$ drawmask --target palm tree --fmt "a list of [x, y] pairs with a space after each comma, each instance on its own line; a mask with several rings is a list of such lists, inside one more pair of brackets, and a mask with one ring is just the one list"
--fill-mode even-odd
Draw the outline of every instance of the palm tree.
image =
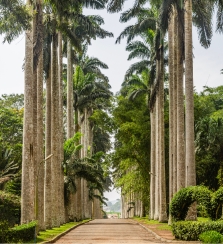
[[185, 121], [186, 125], [185, 129], [186, 135], [186, 186], [196, 185], [196, 177], [195, 162], [194, 135], [194, 104], [193, 100], [194, 96], [193, 85], [193, 68], [192, 37], [192, 0], [187, 0], [185, 3], [185, 108], [186, 106], [185, 115]]
[[[26, 31], [25, 48], [25, 54], [26, 52], [25, 61], [25, 89], [24, 93], [25, 95], [24, 110], [25, 108], [24, 115], [24, 123], [23, 132], [24, 130], [23, 139], [23, 152], [22, 175], [22, 194], [21, 219], [21, 223], [25, 223], [29, 222], [35, 218], [34, 213], [34, 201], [33, 201], [35, 193], [34, 192], [34, 181], [35, 177], [34, 173], [33, 150], [33, 115], [32, 117], [33, 111], [33, 78], [33, 42], [32, 31]], [[27, 5], [30, 7], [31, 4], [29, 0], [27, 0]]]

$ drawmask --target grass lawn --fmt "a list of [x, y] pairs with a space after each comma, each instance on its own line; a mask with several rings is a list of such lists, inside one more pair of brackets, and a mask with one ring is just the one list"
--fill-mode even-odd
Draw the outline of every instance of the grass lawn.
[[137, 217], [132, 218], [140, 223], [151, 225], [157, 225], [157, 229], [164, 230], [171, 230], [171, 226], [168, 225], [168, 223], [159, 223], [159, 221], [157, 220], [149, 220], [148, 217], [141, 217], [143, 218]]
[[[37, 243], [46, 242], [51, 240], [58, 235], [68, 230], [73, 227], [78, 225], [82, 223], [88, 222], [90, 220], [82, 220], [84, 221], [76, 222], [70, 222], [63, 225], [59, 227], [50, 229], [45, 231], [40, 231], [37, 237]], [[31, 243], [35, 242], [34, 241], [30, 242]]]

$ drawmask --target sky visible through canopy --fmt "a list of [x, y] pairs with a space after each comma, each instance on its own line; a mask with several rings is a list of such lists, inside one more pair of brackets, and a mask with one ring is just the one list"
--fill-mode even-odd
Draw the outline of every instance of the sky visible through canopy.
[[[120, 14], [108, 14], [106, 10], [84, 10], [84, 14], [89, 15], [95, 14], [96, 15], [101, 15], [105, 21], [103, 28], [114, 33], [114, 38], [110, 38], [93, 40], [91, 46], [89, 46], [88, 53], [89, 56], [98, 58], [109, 66], [109, 70], [105, 70], [103, 71], [109, 78], [113, 93], [115, 93], [119, 90], [126, 71], [132, 63], [133, 63], [137, 60], [127, 61], [128, 54], [125, 50], [126, 44], [126, 39], [122, 40], [121, 44], [115, 44], [115, 41], [118, 36], [125, 27], [134, 23], [134, 20], [124, 24], [119, 22], [119, 18]], [[214, 34], [212, 41], [211, 47], [207, 50], [200, 46], [195, 28], [193, 29], [194, 55], [194, 84], [196, 91], [201, 91], [204, 86], [216, 87], [217, 86], [223, 85], [223, 75], [220, 74], [220, 70], [223, 69], [223, 35]], [[25, 41], [24, 34], [10, 44], [2, 44], [3, 39], [0, 35], [0, 95], [4, 94], [23, 93], [24, 87], [24, 74], [22, 70], [22, 67], [25, 55]], [[115, 200], [121, 196], [115, 191], [112, 192], [104, 195], [111, 200]], [[132, 5], [132, 1], [127, 1], [124, 9], [129, 9]]]

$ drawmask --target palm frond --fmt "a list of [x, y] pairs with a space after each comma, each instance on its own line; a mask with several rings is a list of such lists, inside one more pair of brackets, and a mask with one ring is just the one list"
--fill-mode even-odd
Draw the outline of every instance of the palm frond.
[[124, 80], [128, 80], [130, 76], [134, 74], [134, 73], [139, 74], [144, 70], [146, 70], [150, 64], [150, 61], [146, 60], [142, 60], [144, 61], [140, 61], [131, 65], [130, 67], [126, 72]]
[[133, 93], [130, 93], [129, 97], [128, 97], [130, 101], [133, 101], [138, 97], [142, 95], [143, 95], [147, 94], [147, 90], [143, 89], [135, 89], [135, 90], [131, 92]]
[[108, 13], [109, 12], [113, 13], [121, 11], [125, 1], [127, 0], [110, 0], [107, 6]]
[[126, 51], [130, 51], [131, 52], [128, 57], [128, 60], [132, 60], [134, 58], [148, 59], [151, 53], [149, 47], [144, 43], [140, 41], [134, 41], [136, 42], [129, 43], [126, 48]]
[[212, 32], [212, 18], [214, 7], [213, 9], [213, 4], [210, 3], [210, 1], [204, 0], [196, 0], [198, 1], [193, 1], [193, 22], [196, 27], [197, 27], [198, 35], [200, 42], [203, 47], [207, 48], [210, 46], [213, 33]]
[[22, 33], [23, 31], [32, 29], [31, 28], [31, 21], [32, 17], [29, 12], [28, 8], [26, 6], [22, 1], [12, 0], [0, 0], [0, 21], [1, 19], [0, 28], [0, 35], [4, 35], [3, 43], [7, 42], [10, 43]]
[[222, 0], [218, 0], [216, 1], [217, 11], [217, 15], [216, 13], [217, 17], [216, 15], [217, 19], [217, 22], [216, 31], [220, 33], [223, 33], [223, 2]]

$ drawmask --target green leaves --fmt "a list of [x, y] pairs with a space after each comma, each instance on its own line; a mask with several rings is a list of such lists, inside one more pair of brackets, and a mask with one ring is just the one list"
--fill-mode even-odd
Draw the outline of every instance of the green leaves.
[[30, 29], [31, 27], [30, 23], [31, 19], [31, 15], [29, 12], [28, 8], [24, 5], [22, 1], [14, 0], [0, 0], [0, 32], [1, 36], [3, 33], [4, 37], [4, 42], [8, 41], [6, 42], [10, 43], [24, 31]]
[[197, 28], [198, 34], [200, 41], [201, 45], [206, 48], [207, 48], [210, 46], [212, 37], [212, 17], [214, 9], [213, 6], [214, 8], [213, 4], [206, 0], [200, 0], [198, 1], [193, 1], [193, 23]]

